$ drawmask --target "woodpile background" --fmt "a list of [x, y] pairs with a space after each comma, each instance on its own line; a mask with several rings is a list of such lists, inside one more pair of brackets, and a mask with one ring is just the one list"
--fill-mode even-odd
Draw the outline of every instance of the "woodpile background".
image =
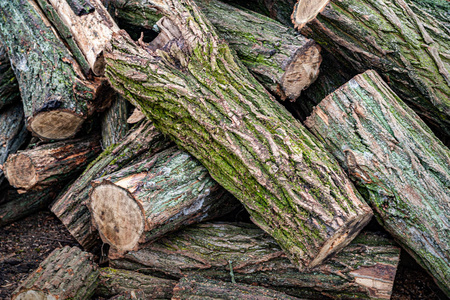
[[[446, 0], [264, 0], [241, 1], [187, 0], [0, 0], [0, 224], [1, 228], [48, 207], [62, 223], [81, 247], [62, 247], [52, 252], [11, 295], [11, 299], [352, 299], [390, 299], [402, 249], [432, 276], [444, 295], [450, 296], [450, 35], [450, 3]], [[390, 236], [364, 229], [373, 218]], [[245, 208], [248, 218], [237, 218]]]

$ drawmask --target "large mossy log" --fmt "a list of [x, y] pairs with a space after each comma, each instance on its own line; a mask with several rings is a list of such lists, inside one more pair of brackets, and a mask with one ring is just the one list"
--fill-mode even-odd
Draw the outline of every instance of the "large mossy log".
[[138, 245], [153, 241], [169, 232], [174, 231], [184, 226], [216, 218], [225, 215], [237, 207], [239, 203], [234, 197], [221, 187], [209, 176], [208, 172], [195, 158], [175, 146], [170, 148], [120, 170], [92, 181], [93, 188], [90, 194], [89, 208], [95, 225], [103, 241], [111, 246], [109, 256], [113, 254], [119, 256], [130, 250], [138, 250]]
[[245, 205], [255, 223], [275, 238], [299, 268], [311, 268], [321, 263], [327, 258], [347, 245], [370, 219], [373, 214], [334, 159], [314, 137], [278, 103], [269, 94], [237, 59], [226, 43], [217, 36], [213, 27], [191, 0], [168, 0], [161, 4], [161, 10], [166, 16], [166, 35], [174, 37], [163, 48], [152, 50], [153, 44], [139, 46], [123, 31], [113, 37], [111, 49], [105, 56], [107, 64], [105, 73], [114, 88], [121, 93], [155, 122], [155, 126], [175, 140], [181, 148], [189, 152], [205, 166], [213, 178]]
[[143, 155], [151, 155], [165, 148], [169, 145], [169, 141], [159, 132], [155, 128], [151, 122], [147, 121], [142, 123], [130, 131], [126, 137], [119, 143], [108, 148], [98, 156], [98, 158], [90, 164], [79, 178], [63, 192], [51, 206], [51, 210], [61, 221], [66, 227], [71, 234], [85, 249], [89, 250], [98, 245], [99, 239], [98, 233], [91, 225], [91, 215], [86, 205], [89, 199], [89, 192], [92, 190], [91, 181], [97, 178], [114, 172], [121, 169]]
[[393, 241], [372, 233], [361, 234], [338, 254], [323, 264], [311, 270], [300, 272], [296, 266], [289, 261], [274, 239], [252, 224], [231, 224], [218, 223], [214, 224], [198, 224], [167, 236], [136, 252], [129, 252], [124, 259], [110, 261], [112, 267], [136, 270], [144, 273], [175, 278], [196, 274], [216, 280], [231, 281], [233, 277], [237, 283], [263, 286], [298, 297], [312, 299], [345, 299], [350, 296], [356, 299], [390, 299], [401, 248], [394, 246]]
[[[345, 0], [341, 1], [333, 0], [321, 13], [302, 30], [303, 34], [313, 38], [342, 61], [351, 63], [359, 74], [369, 69], [375, 69], [399, 96], [444, 140], [450, 139], [450, 27], [422, 8], [420, 2], [415, 0]], [[437, 14], [443, 9], [435, 4], [433, 9]]]
[[98, 283], [99, 272], [97, 266], [93, 260], [93, 255], [89, 253], [81, 251], [78, 247], [65, 247], [54, 250], [26, 280], [12, 293], [12, 300], [43, 299], [66, 299], [81, 300], [90, 299]]
[[15, 75], [13, 71], [8, 57], [7, 52], [0, 39], [0, 110], [6, 105], [16, 102], [20, 101], [20, 93], [17, 80], [16, 81]]
[[87, 81], [79, 66], [58, 36], [34, 0], [0, 0], [0, 7], [0, 36], [6, 47], [19, 85], [25, 113], [28, 129], [38, 136], [45, 139], [65, 139], [74, 135], [86, 118], [93, 110], [93, 102], [96, 97], [100, 83]]
[[101, 148], [98, 135], [94, 135], [83, 138], [45, 144], [29, 149], [18, 152], [9, 156], [3, 167], [5, 175], [11, 185], [17, 188], [27, 190], [37, 190], [49, 187], [72, 178], [78, 173], [82, 171], [100, 152]]
[[450, 294], [450, 255], [449, 251], [450, 237], [450, 150], [442, 144], [412, 110], [407, 107], [393, 92], [375, 71], [368, 71], [357, 76], [323, 100], [315, 109], [305, 123], [309, 129], [323, 140], [329, 150], [354, 179], [366, 196], [367, 201], [372, 205], [379, 221], [401, 244], [436, 280], [443, 290]]

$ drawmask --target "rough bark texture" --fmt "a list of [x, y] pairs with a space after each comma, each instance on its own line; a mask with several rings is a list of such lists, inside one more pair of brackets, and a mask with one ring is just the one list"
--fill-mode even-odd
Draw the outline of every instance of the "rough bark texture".
[[84, 138], [45, 144], [34, 148], [25, 150], [9, 156], [3, 167], [5, 175], [11, 185], [17, 188], [27, 190], [37, 190], [46, 188], [71, 178], [76, 174], [84, 169], [97, 155], [101, 150], [98, 134]]
[[40, 264], [39, 268], [28, 277], [17, 289], [12, 295], [12, 300], [39, 299], [68, 299], [81, 300], [90, 299], [98, 283], [99, 272], [96, 265], [93, 261], [93, 256], [89, 253], [81, 251], [79, 248], [66, 246], [55, 250]]
[[313, 267], [348, 244], [371, 218], [372, 212], [364, 202], [337, 163], [311, 134], [265, 91], [233, 54], [225, 42], [218, 38], [213, 27], [190, 0], [166, 0], [161, 5], [161, 9], [167, 16], [166, 21], [172, 24], [170, 32], [165, 33], [174, 37], [163, 49], [150, 50], [153, 45], [138, 46], [123, 31], [114, 37], [110, 51], [106, 56], [107, 65], [106, 74], [113, 87], [144, 112], [162, 132], [173, 138], [181, 147], [195, 156], [208, 170], [214, 179], [243, 203], [251, 215], [254, 222], [275, 238], [299, 268]]
[[[422, 9], [416, 0], [366, 0], [362, 1], [348, 0], [339, 1], [334, 0], [307, 27], [302, 33], [315, 39], [318, 43], [344, 61], [350, 62], [360, 74], [368, 69], [373, 69], [380, 73], [393, 90], [429, 124], [447, 140], [450, 134], [450, 27]], [[435, 5], [434, 10], [439, 14], [439, 7]]]
[[173, 291], [173, 300], [183, 300], [188, 299], [193, 300], [208, 299], [245, 300], [243, 299], [254, 300], [271, 300], [275, 299], [282, 300], [291, 300], [300, 299], [280, 292], [260, 287], [221, 281], [208, 279], [197, 275], [183, 277], [175, 287]]
[[2, 43], [0, 38], [0, 109], [9, 104], [20, 101], [20, 94], [18, 84], [13, 71], [5, 48]]
[[195, 158], [174, 146], [130, 166], [92, 181], [93, 188], [90, 194], [89, 206], [94, 223], [103, 241], [111, 246], [110, 251], [110, 256], [121, 255], [127, 251], [138, 249], [138, 244], [147, 243], [181, 227], [222, 216], [230, 212], [238, 206], [239, 202], [230, 194], [221, 187], [209, 176], [208, 172]]
[[109, 268], [100, 268], [100, 281], [95, 293], [96, 296], [107, 297], [112, 297], [127, 292], [131, 294], [134, 291], [138, 291], [147, 299], [172, 299], [173, 289], [177, 282], [174, 280], [160, 278], [132, 271]]
[[[124, 259], [110, 261], [115, 268], [135, 269], [141, 272], [177, 278], [192, 274], [197, 274], [205, 277], [229, 282], [234, 278], [237, 283], [265, 286], [297, 297], [313, 299], [389, 299], [399, 259], [400, 249], [389, 240], [373, 233], [361, 234], [353, 242], [324, 264], [309, 271], [299, 272], [297, 267], [290, 262], [275, 240], [252, 224], [225, 224], [218, 223], [194, 225], [164, 238], [136, 252], [129, 252]], [[230, 263], [233, 275], [230, 274]]]
[[104, 112], [102, 118], [101, 122], [102, 140], [102, 148], [105, 149], [113, 145], [117, 144], [125, 137], [128, 132], [129, 128], [127, 121], [128, 115], [127, 101], [123, 97], [119, 95], [115, 95], [110, 107]]
[[52, 205], [51, 210], [61, 221], [66, 227], [71, 234], [84, 248], [88, 250], [98, 245], [99, 239], [98, 233], [91, 225], [91, 216], [89, 211], [86, 206], [91, 188], [91, 180], [114, 172], [126, 166], [141, 155], [151, 155], [167, 147], [169, 143], [155, 128], [148, 120], [130, 131], [128, 135], [117, 145], [112, 146], [99, 155], [97, 159], [89, 165], [83, 173], [68, 189], [64, 191]]
[[[28, 136], [28, 132], [26, 129], [22, 104], [19, 102], [15, 104], [5, 108], [0, 112], [0, 166], [2, 166], [7, 159], [9, 155], [15, 153], [26, 140]], [[2, 169], [0, 169], [0, 185], [5, 178], [4, 173]]]
[[374, 209], [380, 222], [437, 281], [443, 290], [450, 294], [450, 255], [449, 251], [450, 237], [450, 150], [441, 143], [411, 109], [401, 101], [375, 71], [369, 71], [357, 76], [323, 100], [315, 109], [312, 115], [307, 119], [306, 124], [315, 134], [323, 139], [329, 149], [361, 188]]

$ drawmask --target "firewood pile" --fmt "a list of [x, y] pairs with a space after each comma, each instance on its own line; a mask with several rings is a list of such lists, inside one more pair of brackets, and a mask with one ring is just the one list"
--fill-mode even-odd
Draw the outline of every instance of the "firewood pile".
[[[434, 279], [443, 292], [450, 296], [450, 35], [450, 3], [446, 0], [284, 0], [221, 1], [207, 0], [0, 0], [0, 227], [48, 207], [84, 249], [69, 246], [55, 250], [12, 294], [12, 299], [88, 299], [95, 297], [118, 299], [390, 299], [401, 248], [407, 251]], [[224, 221], [223, 216], [235, 213], [242, 205], [248, 211], [252, 223]], [[394, 239], [363, 230], [373, 216]]]

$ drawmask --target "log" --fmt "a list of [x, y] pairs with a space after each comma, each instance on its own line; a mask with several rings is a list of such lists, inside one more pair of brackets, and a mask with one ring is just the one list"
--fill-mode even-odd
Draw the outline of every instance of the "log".
[[[86, 118], [94, 109], [93, 102], [100, 86], [100, 82], [88, 82], [82, 73], [80, 68], [62, 42], [55, 33], [51, 25], [37, 5], [33, 0], [0, 0], [0, 7], [0, 36], [8, 50], [8, 54], [20, 88], [28, 129], [40, 138], [47, 139], [65, 139], [73, 136], [78, 130]], [[20, 31], [20, 38], [15, 34]]]
[[[349, 0], [338, 1], [334, 0], [301, 32], [316, 41], [342, 61], [350, 62], [357, 72], [361, 73], [369, 69], [373, 69], [378, 72], [400, 98], [406, 102], [443, 140], [450, 141], [450, 65], [448, 57], [450, 57], [450, 28], [437, 18], [423, 10], [416, 0], [365, 0], [361, 1]], [[435, 6], [434, 10], [439, 12], [439, 7]]]
[[175, 280], [160, 278], [136, 272], [125, 270], [115, 269], [107, 267], [107, 268], [100, 268], [100, 280], [97, 288], [94, 294], [99, 297], [111, 297], [125, 293], [132, 294], [132, 292], [139, 292], [147, 299], [172, 299], [173, 289], [177, 282]]
[[450, 295], [450, 255], [449, 250], [450, 233], [448, 229], [450, 225], [450, 150], [441, 143], [415, 113], [402, 102], [375, 71], [368, 71], [357, 76], [324, 99], [315, 109], [305, 123], [308, 128], [323, 140], [330, 152], [334, 154], [343, 167], [347, 170], [374, 209], [378, 220], [399, 242], [435, 279], [440, 287]]
[[129, 128], [127, 121], [128, 115], [127, 101], [120, 95], [116, 94], [112, 102], [110, 107], [104, 112], [101, 120], [102, 142], [102, 148], [105, 149], [111, 146], [117, 144], [125, 137], [128, 132]]
[[98, 283], [99, 272], [97, 267], [93, 260], [93, 255], [89, 253], [81, 251], [78, 247], [67, 247], [55, 249], [40, 265], [39, 268], [30, 275], [12, 294], [12, 300], [37, 299], [72, 299], [77, 300], [90, 299]]
[[93, 188], [90, 194], [89, 208], [95, 225], [103, 241], [111, 246], [109, 256], [119, 256], [130, 250], [137, 250], [139, 244], [147, 243], [163, 236], [168, 232], [174, 231], [187, 225], [213, 219], [224, 215], [230, 212], [238, 206], [239, 202], [212, 179], [205, 168], [194, 158], [176, 147], [172, 147], [116, 172], [92, 181]]
[[2, 43], [0, 39], [0, 109], [9, 104], [20, 101], [20, 94], [18, 84], [13, 71], [5, 48]]
[[52, 186], [73, 177], [80, 172], [100, 153], [101, 149], [98, 135], [94, 135], [83, 138], [45, 144], [10, 155], [3, 166], [4, 173], [10, 184], [17, 188], [25, 190], [37, 190]]
[[167, 147], [169, 143], [154, 127], [151, 122], [146, 121], [130, 131], [126, 137], [117, 145], [114, 145], [102, 152], [95, 161], [90, 164], [83, 173], [69, 188], [61, 193], [61, 194], [51, 206], [51, 211], [55, 214], [84, 249], [90, 250], [98, 246], [99, 238], [98, 233], [91, 225], [91, 216], [89, 211], [85, 204], [88, 202], [89, 196], [91, 189], [91, 180], [117, 171], [129, 164], [140, 156], [144, 154], [149, 156]]
[[174, 288], [172, 300], [201, 299], [209, 299], [242, 300], [246, 299], [251, 300], [272, 300], [276, 299], [281, 300], [291, 300], [300, 299], [280, 292], [256, 286], [247, 285], [208, 279], [202, 277], [197, 275], [193, 275], [191, 276], [183, 277]]
[[[236, 51], [239, 58], [250, 71], [269, 91], [278, 96], [283, 100], [287, 99], [293, 101], [317, 78], [321, 61], [320, 48], [315, 42], [296, 33], [293, 29], [282, 25], [275, 21], [249, 10], [239, 9], [219, 1], [196, 0], [195, 2], [215, 28], [221, 38], [225, 39], [232, 49]], [[133, 18], [127, 11], [146, 11], [148, 16], [155, 8], [155, 3], [144, 0], [136, 1], [130, 1], [125, 4], [120, 0], [115, 0], [108, 3], [117, 6], [116, 11], [125, 10], [125, 13], [118, 16]], [[161, 15], [158, 11], [153, 18]], [[158, 22], [160, 28], [165, 25]]]
[[217, 36], [212, 26], [190, 0], [166, 0], [160, 10], [166, 15], [167, 33], [175, 38], [162, 48], [152, 52], [151, 46], [139, 46], [122, 31], [113, 37], [111, 50], [105, 55], [107, 64], [105, 74], [113, 87], [155, 122], [155, 126], [175, 140], [180, 147], [193, 155], [207, 168], [213, 179], [230, 192], [243, 203], [255, 223], [273, 236], [299, 268], [312, 268], [348, 244], [369, 221], [372, 213], [332, 156], [325, 151], [322, 145], [259, 84], [233, 54], [225, 42]]
[[252, 224], [207, 223], [190, 226], [176, 233], [167, 236], [138, 251], [127, 253], [123, 259], [113, 260], [110, 263], [112, 267], [134, 270], [159, 276], [174, 278], [195, 274], [215, 280], [231, 281], [233, 277], [237, 283], [264, 286], [296, 297], [312, 299], [345, 299], [349, 295], [356, 299], [389, 299], [392, 289], [400, 253], [400, 249], [390, 240], [374, 233], [362, 233], [350, 244], [324, 264], [308, 271], [300, 272], [296, 266], [291, 263], [274, 239]]
[[9, 155], [14, 153], [24, 144], [28, 137], [28, 132], [26, 129], [22, 104], [19, 102], [7, 107], [0, 111], [0, 126], [1, 130], [0, 139], [0, 166], [3, 166], [0, 169], [0, 185], [4, 180], [3, 164], [7, 159]]

